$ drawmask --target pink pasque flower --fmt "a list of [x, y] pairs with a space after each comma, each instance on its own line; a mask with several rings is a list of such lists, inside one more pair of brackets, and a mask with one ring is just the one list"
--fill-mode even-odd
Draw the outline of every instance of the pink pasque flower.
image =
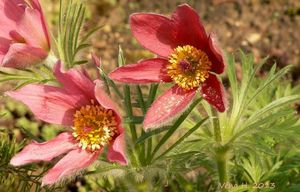
[[0, 0], [0, 23], [1, 27], [0, 32], [0, 66], [6, 67], [17, 68], [22, 68], [39, 63], [46, 58], [50, 49], [50, 43], [48, 31], [43, 13], [40, 5], [38, 0]]
[[95, 161], [105, 146], [109, 146], [107, 154], [108, 161], [117, 162], [123, 165], [127, 164], [124, 148], [125, 147], [124, 134], [122, 126], [121, 117], [114, 102], [109, 98], [103, 90], [101, 81], [96, 79], [95, 84], [87, 75], [86, 71], [82, 69], [81, 71], [73, 69], [63, 72], [61, 70], [61, 65], [59, 61], [55, 66], [54, 70], [54, 74], [63, 87], [57, 87], [46, 85], [28, 85], [16, 91], [6, 92], [7, 95], [26, 104], [31, 110], [37, 118], [49, 123], [58, 124], [72, 127], [72, 129], [60, 134], [53, 139], [43, 143], [32, 142], [28, 145], [11, 159], [11, 164], [17, 166], [40, 161], [50, 161], [54, 158], [63, 154], [67, 154], [42, 178], [43, 185], [53, 184], [65, 178], [72, 176], [90, 165]]
[[149, 109], [145, 117], [144, 124], [144, 129], [156, 128], [163, 124], [167, 124], [185, 109], [192, 100], [199, 89], [201, 90], [202, 97], [220, 112], [224, 112], [226, 104], [223, 87], [219, 81], [215, 74], [221, 74], [224, 70], [224, 61], [220, 50], [217, 46], [215, 40], [211, 35], [207, 35], [198, 15], [195, 10], [185, 4], [179, 6], [170, 18], [157, 14], [139, 13], [131, 15], [130, 22], [132, 33], [142, 46], [151, 51], [159, 56], [158, 58], [142, 60], [136, 64], [129, 65], [118, 68], [110, 74], [110, 78], [117, 81], [128, 83], [143, 83], [166, 82], [173, 82], [175, 85], [155, 100], [153, 104]]

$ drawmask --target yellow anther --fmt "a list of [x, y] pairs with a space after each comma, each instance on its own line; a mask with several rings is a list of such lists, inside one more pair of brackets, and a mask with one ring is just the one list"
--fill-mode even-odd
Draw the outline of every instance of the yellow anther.
[[167, 66], [167, 73], [173, 80], [176, 84], [184, 89], [189, 90], [200, 86], [209, 76], [209, 72], [212, 64], [208, 57], [206, 53], [190, 45], [184, 46], [179, 46], [175, 48], [173, 53], [169, 56], [169, 63]]
[[99, 149], [111, 141], [116, 134], [118, 133], [117, 124], [115, 113], [111, 110], [105, 108], [98, 104], [98, 106], [92, 99], [91, 105], [87, 105], [83, 107], [76, 111], [74, 115], [73, 126], [73, 135], [79, 143], [78, 145], [83, 149], [87, 149], [93, 151]]

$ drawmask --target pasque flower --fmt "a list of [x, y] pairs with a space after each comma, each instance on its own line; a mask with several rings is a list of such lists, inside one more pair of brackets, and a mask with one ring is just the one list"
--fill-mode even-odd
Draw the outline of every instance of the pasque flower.
[[49, 36], [44, 16], [40, 5], [38, 0], [0, 0], [0, 26], [1, 24], [0, 33], [0, 66], [6, 67], [19, 68], [23, 68], [40, 62], [46, 58], [50, 49], [50, 43]]
[[168, 123], [185, 109], [194, 97], [197, 91], [200, 90], [203, 98], [219, 111], [224, 113], [225, 109], [225, 99], [222, 85], [215, 74], [221, 74], [224, 70], [224, 61], [220, 50], [217, 46], [213, 35], [207, 35], [198, 15], [190, 6], [184, 4], [177, 8], [170, 18], [156, 14], [141, 13], [133, 14], [130, 18], [131, 29], [134, 36], [142, 46], [156, 54], [158, 58], [143, 60], [137, 63], [121, 67], [110, 73], [110, 78], [121, 82], [132, 83], [173, 82], [175, 85], [159, 97], [156, 100], [149, 109], [145, 117], [144, 124], [144, 129], [155, 128], [162, 124]]
[[53, 139], [43, 143], [33, 142], [29, 144], [20, 152], [11, 159], [11, 164], [17, 166], [40, 161], [49, 161], [63, 154], [67, 154], [42, 178], [43, 185], [52, 184], [77, 173], [87, 167], [95, 161], [105, 146], [108, 146], [107, 159], [112, 162], [117, 162], [123, 165], [127, 164], [124, 150], [125, 144], [121, 118], [117, 108], [114, 103], [106, 94], [103, 90], [101, 80], [92, 81], [84, 70], [71, 69], [65, 72], [61, 71], [61, 65], [58, 61], [54, 68], [54, 74], [58, 80], [62, 85], [62, 87], [58, 87], [46, 85], [35, 85], [37, 84], [28, 85], [16, 91], [6, 92], [7, 95], [26, 104], [31, 110], [37, 118], [49, 123], [58, 124], [73, 127], [69, 130], [60, 134]]

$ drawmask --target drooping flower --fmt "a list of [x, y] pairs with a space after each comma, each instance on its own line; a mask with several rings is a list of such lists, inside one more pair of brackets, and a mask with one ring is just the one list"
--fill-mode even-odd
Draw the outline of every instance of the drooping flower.
[[117, 108], [114, 103], [106, 94], [103, 90], [101, 80], [92, 81], [84, 70], [71, 69], [65, 72], [61, 71], [61, 65], [59, 61], [54, 68], [54, 74], [59, 82], [63, 85], [60, 87], [45, 85], [35, 85], [37, 84], [28, 85], [16, 91], [7, 92], [6, 94], [11, 97], [22, 102], [28, 106], [37, 118], [49, 123], [58, 124], [72, 127], [72, 129], [60, 134], [53, 139], [43, 143], [33, 142], [29, 144], [20, 152], [11, 159], [11, 164], [17, 166], [40, 161], [50, 161], [54, 158], [63, 154], [67, 154], [42, 178], [43, 185], [52, 184], [75, 174], [92, 164], [97, 158], [105, 146], [108, 146], [107, 159], [112, 162], [117, 162], [123, 165], [127, 164], [124, 150], [125, 144], [121, 118]]
[[128, 83], [143, 83], [166, 82], [173, 82], [175, 85], [155, 100], [153, 104], [149, 109], [145, 117], [144, 124], [144, 129], [156, 128], [163, 124], [169, 123], [173, 119], [188, 106], [198, 90], [201, 90], [202, 97], [220, 112], [224, 112], [226, 107], [223, 86], [219, 81], [215, 74], [221, 74], [224, 70], [224, 61], [221, 52], [216, 43], [215, 38], [211, 35], [207, 35], [205, 30], [196, 11], [189, 6], [185, 4], [179, 6], [170, 18], [158, 14], [138, 13], [131, 15], [130, 20], [131, 29], [134, 36], [142, 46], [156, 54], [158, 58], [143, 60], [137, 63], [121, 67], [110, 73], [110, 78], [117, 81]]
[[0, 26], [1, 24], [0, 33], [0, 66], [6, 67], [17, 68], [22, 68], [39, 63], [46, 58], [50, 49], [50, 43], [48, 31], [45, 19], [40, 5], [38, 0], [0, 0]]

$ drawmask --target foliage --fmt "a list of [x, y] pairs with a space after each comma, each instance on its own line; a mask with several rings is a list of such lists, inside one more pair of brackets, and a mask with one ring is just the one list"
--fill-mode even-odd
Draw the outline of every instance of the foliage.
[[60, 7], [58, 23], [58, 32], [57, 45], [59, 57], [64, 63], [67, 68], [70, 68], [76, 65], [84, 64], [88, 62], [87, 60], [77, 60], [76, 56], [81, 50], [90, 46], [87, 42], [88, 38], [101, 27], [96, 27], [87, 32], [81, 37], [81, 33], [83, 29], [85, 17], [86, 8], [80, 1], [76, 0], [64, 1], [66, 0], [60, 0]]

